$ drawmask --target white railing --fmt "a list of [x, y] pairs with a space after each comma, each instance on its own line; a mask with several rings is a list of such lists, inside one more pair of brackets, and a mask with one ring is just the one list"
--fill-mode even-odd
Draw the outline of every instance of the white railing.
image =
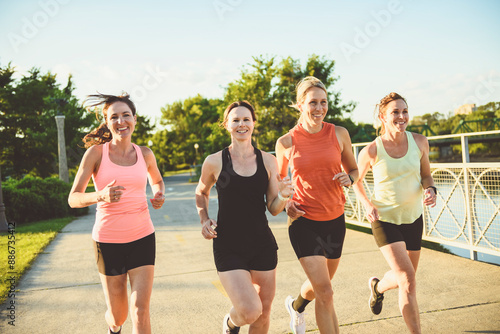
[[[471, 163], [469, 159], [469, 138], [488, 135], [500, 135], [500, 131], [481, 132], [429, 137], [431, 147], [432, 141], [460, 139], [460, 144], [462, 155], [462, 163], [431, 163], [431, 170], [438, 192], [437, 205], [433, 208], [424, 208], [424, 226], [423, 239], [445, 245], [458, 247], [469, 250], [471, 259], [477, 259], [477, 252], [500, 256], [500, 161], [484, 163]], [[347, 189], [346, 194], [345, 214], [347, 222], [370, 228], [370, 224], [366, 218], [364, 208], [357, 199], [352, 189]], [[370, 170], [363, 181], [369, 197], [373, 191], [373, 177]], [[367, 143], [353, 144], [356, 159], [359, 152]]]

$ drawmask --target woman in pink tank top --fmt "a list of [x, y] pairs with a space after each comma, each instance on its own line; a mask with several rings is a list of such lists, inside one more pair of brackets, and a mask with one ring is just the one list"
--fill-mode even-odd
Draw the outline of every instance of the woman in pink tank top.
[[[92, 234], [99, 272], [107, 304], [105, 319], [109, 327], [107, 333], [121, 333], [121, 327], [128, 315], [127, 276], [133, 292], [130, 303], [131, 318], [134, 333], [151, 334], [149, 311], [150, 298], [153, 284], [155, 253], [155, 237], [153, 224], [150, 218], [145, 190], [149, 178], [154, 197], [151, 201], [153, 208], [160, 209], [164, 202], [164, 184], [153, 153], [149, 148], [137, 146], [130, 141], [137, 121], [135, 106], [128, 95], [115, 96], [99, 94], [89, 96], [86, 101], [89, 107], [102, 107], [104, 122], [83, 139], [87, 150], [83, 157], [68, 198], [69, 205], [74, 208], [97, 204], [96, 219]], [[86, 193], [86, 189], [91, 177], [94, 182], [95, 192]]]
[[331, 281], [339, 265], [345, 234], [344, 206], [345, 200], [342, 186], [351, 186], [358, 177], [357, 167], [352, 150], [350, 136], [346, 129], [323, 121], [328, 110], [327, 90], [321, 81], [314, 77], [306, 77], [297, 86], [297, 101], [294, 106], [300, 111], [301, 115], [297, 125], [287, 134], [278, 139], [276, 149], [279, 170], [282, 177], [288, 175], [288, 167], [290, 163], [295, 191], [293, 199], [288, 201], [286, 208], [290, 220], [289, 231], [290, 240], [297, 256], [308, 278], [303, 284], [297, 298], [288, 295], [285, 301], [285, 306], [291, 318], [290, 326], [294, 334], [304, 334], [306, 330], [304, 310], [308, 303], [314, 299], [317, 325], [321, 333], [339, 333], [339, 326], [334, 307]]

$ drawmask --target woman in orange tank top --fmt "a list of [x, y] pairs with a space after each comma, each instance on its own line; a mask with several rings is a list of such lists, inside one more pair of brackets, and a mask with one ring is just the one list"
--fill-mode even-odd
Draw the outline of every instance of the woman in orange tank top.
[[[96, 221], [92, 235], [94, 240], [98, 267], [107, 305], [105, 319], [109, 327], [107, 333], [121, 333], [121, 327], [128, 315], [127, 276], [133, 292], [130, 302], [131, 319], [133, 324], [133, 333], [151, 334], [149, 311], [150, 298], [153, 284], [155, 253], [155, 241], [154, 228], [149, 215], [145, 190], [148, 177], [154, 196], [151, 200], [153, 208], [160, 209], [164, 202], [164, 184], [153, 153], [149, 148], [137, 146], [130, 141], [137, 121], [135, 106], [128, 95], [117, 96], [100, 94], [89, 96], [86, 101], [91, 108], [103, 105], [102, 111], [105, 121], [83, 139], [88, 150], [84, 154], [68, 198], [69, 205], [74, 208], [97, 204]], [[91, 176], [94, 180], [95, 192], [85, 193]]]
[[293, 106], [300, 111], [301, 115], [297, 125], [287, 134], [278, 139], [276, 146], [278, 165], [281, 177], [288, 175], [288, 165], [291, 165], [295, 193], [292, 200], [288, 201], [286, 207], [290, 222], [289, 228], [290, 241], [308, 278], [303, 284], [296, 300], [289, 295], [285, 301], [285, 306], [291, 317], [290, 326], [294, 334], [305, 333], [304, 307], [314, 299], [317, 325], [321, 333], [339, 333], [339, 326], [333, 303], [333, 291], [331, 282], [339, 264], [345, 233], [344, 206], [345, 200], [342, 187], [349, 187], [358, 179], [358, 172], [352, 149], [350, 137], [346, 129], [323, 121], [328, 110], [327, 90], [321, 81], [314, 77], [306, 77], [297, 85], [297, 103]]

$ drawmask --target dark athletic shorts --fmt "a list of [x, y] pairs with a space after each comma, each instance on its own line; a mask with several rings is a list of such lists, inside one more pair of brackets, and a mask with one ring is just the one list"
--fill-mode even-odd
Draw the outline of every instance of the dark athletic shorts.
[[127, 243], [110, 243], [94, 242], [95, 255], [99, 272], [104, 275], [109, 276], [115, 276], [127, 273], [129, 270], [146, 265], [155, 265], [155, 259], [156, 248], [155, 237], [155, 232], [145, 237], [135, 241]]
[[422, 215], [411, 224], [404, 224], [398, 225], [386, 222], [380, 221], [379, 220], [371, 224], [372, 228], [372, 233], [379, 248], [386, 245], [397, 242], [402, 241], [406, 242], [406, 250], [417, 251], [421, 249], [422, 234], [423, 228], [423, 222]]
[[337, 218], [327, 221], [316, 221], [308, 219], [302, 216], [292, 222], [289, 228], [289, 235], [292, 246], [298, 258], [317, 255], [326, 257], [328, 259], [337, 259], [341, 257], [346, 230], [344, 213]]
[[265, 271], [274, 270], [277, 266], [278, 259], [277, 254], [277, 248], [269, 246], [259, 249], [254, 252], [238, 252], [222, 247], [214, 247], [213, 249], [215, 264], [218, 272], [222, 272], [240, 269], [249, 271], [253, 270], [258, 271]]

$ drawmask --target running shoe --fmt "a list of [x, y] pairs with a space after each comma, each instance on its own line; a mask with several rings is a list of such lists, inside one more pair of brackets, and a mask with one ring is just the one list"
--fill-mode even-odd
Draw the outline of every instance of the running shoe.
[[304, 315], [304, 312], [300, 313], [296, 311], [293, 307], [293, 304], [294, 300], [292, 296], [288, 296], [285, 300], [285, 306], [289, 314], [291, 319], [290, 322], [290, 327], [292, 330], [293, 334], [305, 334], [306, 327]]
[[228, 325], [228, 321], [230, 317], [230, 315], [229, 313], [225, 315], [223, 322], [223, 334], [238, 334], [240, 330], [240, 327], [236, 327], [236, 328], [231, 330]]
[[112, 328], [108, 328], [110, 334], [121, 334], [122, 325], [121, 327], [120, 325], [120, 329], [116, 332], [114, 332], [110, 329]]
[[380, 280], [376, 277], [371, 277], [369, 280], [369, 288], [371, 292], [369, 300], [369, 306], [373, 314], [377, 315], [381, 313], [383, 303], [384, 295], [376, 291], [376, 285]]

